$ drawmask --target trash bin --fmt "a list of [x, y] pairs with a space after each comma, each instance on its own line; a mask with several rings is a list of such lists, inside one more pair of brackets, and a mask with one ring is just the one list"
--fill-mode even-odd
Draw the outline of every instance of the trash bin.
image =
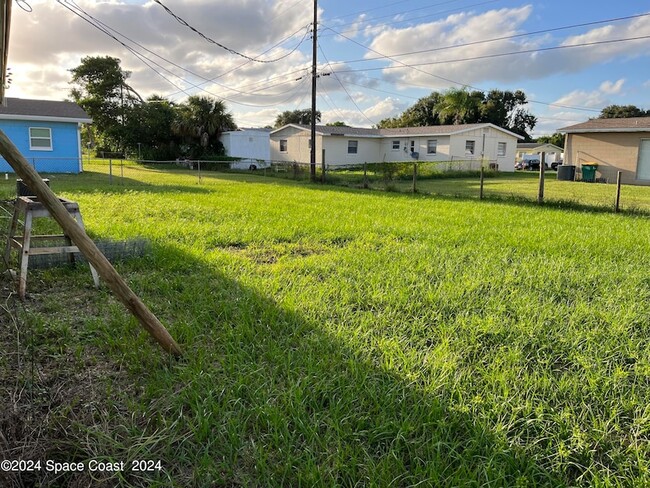
[[557, 180], [562, 181], [574, 181], [575, 177], [576, 169], [576, 165], [559, 165], [557, 168]]
[[584, 164], [581, 166], [582, 172], [582, 181], [587, 182], [595, 182], [596, 172], [598, 165], [596, 164]]

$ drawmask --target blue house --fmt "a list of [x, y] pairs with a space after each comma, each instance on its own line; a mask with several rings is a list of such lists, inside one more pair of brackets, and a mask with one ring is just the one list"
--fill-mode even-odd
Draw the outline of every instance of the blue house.
[[[24, 99], [14, 98], [5, 98], [5, 104], [0, 107], [0, 128], [15, 145], [26, 159], [41, 173], [78, 173], [82, 171], [82, 161], [80, 124], [93, 122], [83, 109], [73, 102]], [[5, 160], [0, 157], [0, 172], [12, 172], [13, 170]]]

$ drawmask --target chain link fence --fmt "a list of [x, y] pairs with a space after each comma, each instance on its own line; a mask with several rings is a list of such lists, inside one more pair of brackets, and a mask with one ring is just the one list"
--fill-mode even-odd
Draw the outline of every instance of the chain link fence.
[[[145, 184], [162, 184], [177, 185], [181, 175], [199, 185], [208, 183], [213, 178], [251, 178], [255, 180], [282, 180], [307, 183], [311, 181], [344, 187], [401, 193], [414, 193], [455, 198], [501, 200], [523, 203], [541, 203], [552, 206], [604, 211], [618, 211], [650, 214], [650, 187], [624, 185], [619, 189], [615, 183], [598, 180], [590, 183], [582, 181], [580, 170], [575, 173], [575, 181], [558, 181], [557, 170], [546, 169], [541, 176], [541, 168], [532, 171], [502, 172], [495, 161], [471, 159], [436, 162], [423, 161], [401, 162], [368, 162], [351, 165], [316, 165], [314, 178], [309, 163], [293, 161], [234, 160], [214, 161], [181, 159], [162, 161], [86, 158], [67, 161], [69, 167], [83, 167], [85, 182], [96, 181], [98, 185], [106, 184], [125, 187], [136, 187]], [[62, 162], [43, 158], [29, 160], [36, 169], [47, 177], [49, 168]], [[10, 185], [0, 185], [3, 199], [13, 195], [14, 189]], [[14, 174], [4, 174], [5, 179], [15, 179]], [[59, 177], [52, 174], [53, 181]]]

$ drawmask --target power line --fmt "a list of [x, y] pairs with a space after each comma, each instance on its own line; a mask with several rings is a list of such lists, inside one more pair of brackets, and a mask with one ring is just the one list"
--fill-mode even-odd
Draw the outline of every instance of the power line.
[[[511, 35], [451, 45], [396, 54], [391, 54], [391, 57], [403, 57], [418, 54], [435, 52], [452, 49], [512, 39], [554, 32], [582, 27], [586, 27], [613, 22], [617, 22], [650, 16], [650, 11], [642, 14], [628, 16], [570, 25]], [[332, 64], [347, 64], [384, 59], [382, 55], [381, 57], [376, 57], [359, 59], [336, 62]]]
[[[456, 85], [481, 91], [485, 90], [467, 83], [463, 83], [445, 78], [420, 69], [418, 66], [433, 64], [441, 64], [439, 63], [423, 63], [410, 65], [379, 52], [352, 39], [330, 28], [327, 28], [343, 38], [360, 46], [380, 56], [400, 64], [405, 68], [409, 68], [427, 75], [450, 82]], [[531, 52], [537, 52], [541, 50], [562, 49], [588, 46], [593, 45], [644, 39], [650, 36], [640, 36], [636, 38], [628, 38], [620, 40], [598, 41], [591, 43], [587, 43], [564, 46], [556, 46], [552, 48], [529, 50]], [[595, 112], [600, 112], [598, 110], [582, 107], [574, 107], [558, 104], [533, 100], [529, 100], [529, 103], [536, 103], [551, 106], [557, 106], [563, 108]], [[390, 66], [381, 68], [372, 68], [353, 70], [343, 70], [337, 72], [341, 73], [350, 72], [371, 71], [400, 68], [400, 66]], [[504, 53], [497, 55], [492, 55], [495, 57], [508, 55], [521, 54], [525, 52]], [[454, 61], [444, 61], [445, 64]]]
[[[349, 99], [366, 120], [368, 120], [371, 124], [375, 125], [376, 123], [367, 117], [365, 113], [359, 106], [354, 99], [350, 94], [346, 88], [337, 75], [334, 71], [331, 72], [340, 85], [345, 92]], [[319, 48], [327, 64], [331, 68], [329, 61], [322, 48], [319, 44]]]
[[[210, 95], [238, 105], [261, 108], [274, 106], [278, 103], [286, 103], [291, 97], [283, 101], [265, 105], [248, 103], [237, 101], [219, 94], [213, 93], [179, 76], [160, 64], [147, 57], [122, 41], [110, 33], [107, 28], [102, 26], [101, 22], [88, 14], [71, 1], [83, 14], [88, 15], [88, 18], [76, 11], [67, 4], [67, 0], [58, 0], [56, 1], [73, 13], [123, 46], [137, 58], [153, 71], [178, 90], [187, 95], [191, 95], [187, 91], [172, 81], [151, 65], [153, 64], [173, 76]], [[256, 94], [255, 91], [251, 92], [245, 92], [236, 89], [225, 87], [234, 91], [239, 91], [243, 94], [249, 96], [276, 96], [289, 92], [287, 91], [277, 94]], [[187, 71], [186, 69], [156, 54], [134, 41], [131, 41], [167, 62]], [[285, 84], [290, 81], [265, 87], [260, 87], [257, 91]], [[192, 72], [193, 75], [205, 79], [206, 78]], [[296, 90], [302, 86], [300, 85], [294, 89]], [[117, 33], [128, 39], [125, 35]]]
[[188, 28], [208, 42], [214, 44], [232, 54], [236, 55], [253, 62], [262, 63], [273, 63], [282, 60], [290, 55], [286, 54], [274, 59], [267, 60], [263, 60], [249, 56], [226, 46], [211, 38], [201, 32], [176, 14], [159, 0], [154, 0], [154, 2], [161, 6], [165, 11], [182, 25]]
[[[120, 36], [149, 53], [177, 68], [185, 72], [203, 80], [207, 83], [211, 82], [228, 90], [247, 95], [252, 94], [245, 91], [216, 82], [216, 78], [210, 79], [178, 64], [160, 55], [103, 22], [90, 14], [72, 1], [76, 8], [84, 14], [90, 19], [96, 23]], [[308, 32], [306, 31], [301, 41], [293, 49], [289, 54], [295, 52], [304, 41]], [[285, 92], [270, 94], [256, 94], [256, 96], [276, 96]], [[187, 81], [172, 72], [168, 71], [171, 74], [185, 81]], [[259, 89], [267, 89], [281, 84], [277, 84]], [[199, 88], [200, 85], [193, 84], [193, 88]]]
[[[486, 55], [463, 58], [450, 59], [437, 61], [410, 64], [405, 66], [393, 66], [370, 68], [359, 70], [342, 70], [337, 72], [340, 73], [361, 71], [369, 71], [389, 69], [398, 69], [404, 67], [410, 67], [429, 66], [443, 64], [471, 61], [496, 58], [500, 57], [558, 50], [575, 48], [634, 41], [648, 39], [650, 35], [641, 36], [606, 40], [567, 45], [554, 46], [543, 48], [537, 48], [519, 51], [515, 51], [502, 53], [495, 53]], [[385, 58], [395, 61], [392, 56], [382, 56]]]
[[[367, 13], [373, 11], [379, 10], [390, 7], [396, 5], [408, 2], [413, 0], [401, 0], [398, 1], [368, 9], [361, 10], [346, 14], [330, 18], [329, 17], [330, 22], [332, 20], [340, 19], [353, 16]], [[390, 15], [395, 15], [394, 13]], [[459, 0], [454, 0], [457, 1]], [[343, 24], [346, 25], [348, 24]]]
[[[439, 11], [428, 15], [390, 22], [386, 22], [374, 25], [373, 27], [381, 27], [406, 23], [438, 16], [442, 14], [453, 13], [453, 12], [464, 11], [469, 8], [476, 7], [499, 2], [503, 0], [487, 0], [485, 1], [457, 8]], [[390, 14], [392, 15], [378, 17], [370, 19], [366, 19], [355, 22], [340, 25], [339, 28], [354, 25], [358, 26], [361, 24], [366, 24], [379, 19], [398, 15], [396, 14]], [[356, 32], [356, 29], [352, 29], [347, 31], [341, 31], [347, 33], [351, 33]]]

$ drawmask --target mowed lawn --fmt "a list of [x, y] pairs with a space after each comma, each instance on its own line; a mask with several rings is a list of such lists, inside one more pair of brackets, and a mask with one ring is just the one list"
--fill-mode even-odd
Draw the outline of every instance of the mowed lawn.
[[[163, 470], [95, 474], [94, 485], [119, 486], [647, 486], [650, 482], [650, 220], [648, 216], [541, 207], [503, 202], [364, 191], [246, 175], [207, 174], [199, 185], [194, 172], [133, 169], [122, 184], [108, 185], [104, 173], [52, 177], [52, 187], [62, 195], [79, 202], [90, 236], [120, 240], [144, 237], [151, 241], [150, 257], [117, 264], [118, 269], [179, 342], [185, 354], [179, 362], [166, 356], [105, 288], [94, 291], [86, 267], [32, 272], [24, 311], [17, 307], [39, 373], [30, 372], [29, 349], [25, 346], [16, 381], [50, 397], [49, 410], [36, 410], [44, 425], [43, 455], [63, 461], [160, 459]], [[55, 483], [89, 482], [89, 472], [62, 476]], [[57, 380], [68, 385], [61, 399], [51, 391]], [[0, 190], [8, 197], [14, 189], [11, 182], [0, 181]], [[0, 368], [16, 368], [13, 355], [6, 355]]]

